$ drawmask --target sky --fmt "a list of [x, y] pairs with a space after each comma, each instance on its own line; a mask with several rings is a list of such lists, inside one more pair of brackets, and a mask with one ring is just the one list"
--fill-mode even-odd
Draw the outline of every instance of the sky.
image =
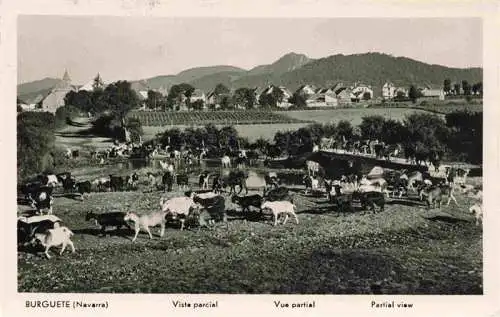
[[404, 18], [398, 19], [376, 18], [265, 18], [189, 18], [82, 16], [19, 16], [18, 21], [18, 84], [48, 77], [61, 78], [66, 68], [74, 84], [83, 84], [91, 80], [98, 71], [106, 82], [118, 80], [134, 80], [163, 75], [175, 74], [185, 69], [202, 66], [230, 65], [249, 69], [257, 65], [270, 64], [285, 54], [291, 52], [302, 53], [311, 58], [319, 58], [337, 54], [353, 54], [369, 52], [378, 52], [407, 57], [428, 63], [456, 67], [482, 67], [482, 21], [477, 18]]

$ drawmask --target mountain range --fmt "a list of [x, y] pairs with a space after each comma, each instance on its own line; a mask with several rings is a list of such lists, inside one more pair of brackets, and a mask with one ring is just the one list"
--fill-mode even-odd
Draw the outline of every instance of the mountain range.
[[[210, 92], [219, 82], [234, 90], [241, 87], [263, 87], [269, 84], [282, 85], [293, 91], [303, 84], [313, 84], [320, 87], [328, 87], [340, 82], [351, 84], [355, 82], [360, 82], [371, 85], [376, 96], [381, 94], [381, 86], [389, 80], [398, 86], [423, 85], [442, 87], [444, 79], [448, 78], [453, 82], [460, 82], [466, 79], [470, 84], [482, 81], [482, 68], [452, 68], [439, 65], [425, 63], [405, 57], [395, 57], [391, 55], [380, 53], [368, 53], [348, 55], [339, 54], [317, 59], [310, 58], [305, 55], [291, 52], [287, 54], [270, 64], [258, 66], [248, 70], [237, 67], [225, 65], [192, 68], [173, 75], [158, 76], [131, 82], [152, 89], [164, 88], [169, 89], [172, 85], [186, 82], [206, 92]], [[18, 85], [18, 97], [23, 100], [27, 96], [32, 96], [49, 89], [57, 83], [59, 79], [46, 78], [42, 80]]]

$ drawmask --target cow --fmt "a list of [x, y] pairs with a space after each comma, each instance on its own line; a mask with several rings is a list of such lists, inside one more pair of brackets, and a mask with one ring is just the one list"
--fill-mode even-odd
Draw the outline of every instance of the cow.
[[91, 192], [91, 187], [92, 185], [90, 181], [83, 181], [75, 183], [75, 187], [76, 191], [81, 195], [82, 199], [85, 197], [85, 194], [90, 194]]
[[319, 172], [320, 166], [318, 162], [307, 160], [306, 163], [306, 168], [309, 176], [314, 176]]
[[199, 175], [199, 180], [198, 184], [200, 188], [204, 189], [208, 189], [209, 185], [209, 176], [210, 176], [209, 172], [205, 171]]
[[213, 188], [214, 192], [220, 191], [223, 188], [230, 187], [230, 191], [229, 194], [236, 193], [236, 186], [239, 186], [239, 190], [237, 194], [239, 195], [244, 189], [246, 194], [248, 193], [248, 189], [246, 185], [247, 174], [245, 172], [238, 170], [234, 171], [230, 171], [228, 175], [224, 177], [217, 175], [214, 181]]
[[109, 175], [110, 180], [110, 187], [112, 191], [115, 191], [122, 190], [122, 189], [124, 185], [124, 181], [123, 177], [119, 176], [117, 176]]
[[162, 184], [165, 192], [171, 192], [174, 178], [171, 172], [167, 171], [162, 175]]
[[28, 198], [31, 202], [31, 207], [36, 209], [38, 214], [42, 214], [42, 209], [48, 209], [47, 215], [53, 214], [53, 208], [52, 210], [53, 202], [53, 195], [52, 197], [53, 188], [50, 186], [43, 186], [32, 192], [28, 194]]
[[231, 166], [231, 160], [229, 156], [225, 155], [221, 158], [221, 163], [223, 168], [230, 168]]

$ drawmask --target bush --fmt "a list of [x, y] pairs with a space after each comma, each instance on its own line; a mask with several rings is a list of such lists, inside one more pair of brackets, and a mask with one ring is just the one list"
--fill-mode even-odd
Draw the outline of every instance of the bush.
[[69, 123], [76, 117], [79, 115], [79, 110], [76, 108], [72, 106], [65, 106], [58, 108], [55, 114], [55, 128], [59, 128], [63, 127]]
[[54, 164], [51, 153], [53, 149], [55, 140], [54, 132], [55, 122], [55, 117], [51, 113], [45, 112], [23, 112], [18, 114], [17, 119], [17, 171], [19, 179], [23, 179], [29, 176], [40, 172], [49, 168], [52, 168]]

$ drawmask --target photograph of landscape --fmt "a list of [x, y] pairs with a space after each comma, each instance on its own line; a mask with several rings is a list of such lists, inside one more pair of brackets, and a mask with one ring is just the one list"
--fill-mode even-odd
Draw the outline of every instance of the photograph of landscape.
[[476, 18], [196, 18], [24, 15], [18, 16], [17, 151], [17, 292], [35, 293], [338, 294], [483, 295], [483, 64], [482, 21]]

